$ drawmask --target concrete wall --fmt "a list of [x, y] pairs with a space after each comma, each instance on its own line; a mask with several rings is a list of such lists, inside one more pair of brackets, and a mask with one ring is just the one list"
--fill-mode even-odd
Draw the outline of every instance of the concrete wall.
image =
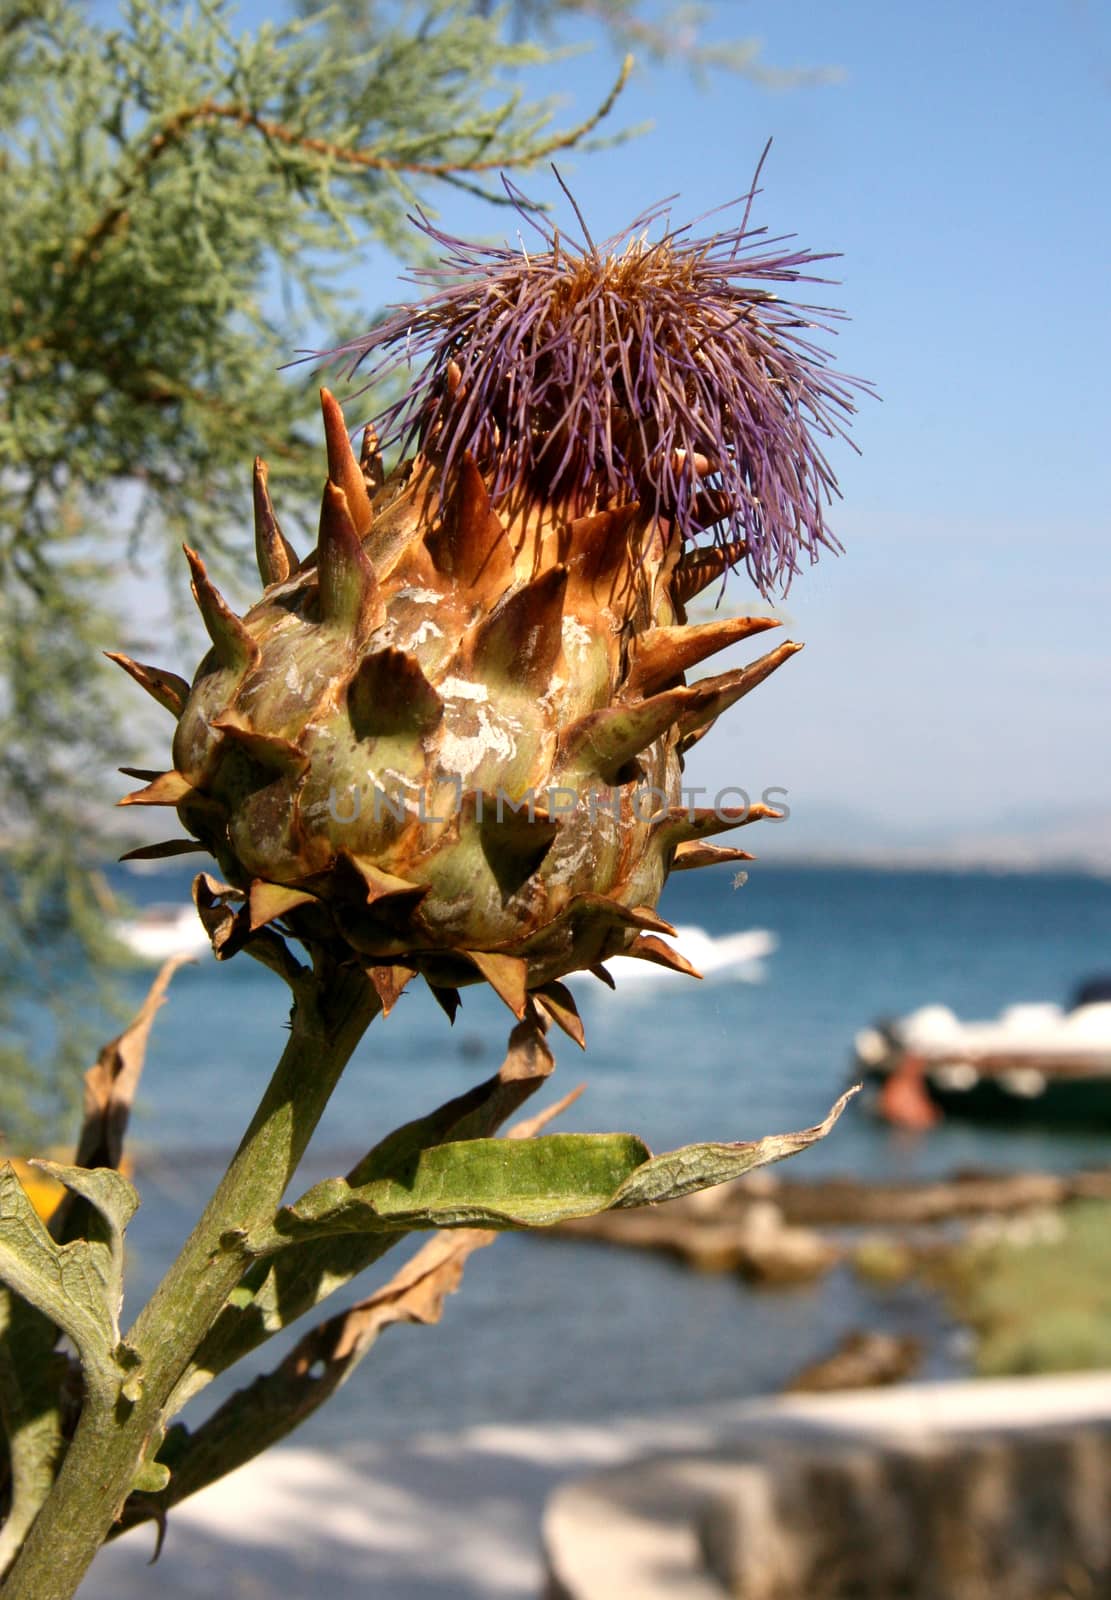
[[[565, 1486], [551, 1498], [544, 1523], [550, 1600], [861, 1600], [1111, 1600], [1111, 1382], [1103, 1377], [913, 1386], [880, 1396], [871, 1393], [766, 1405], [753, 1413], [751, 1427], [700, 1450], [664, 1452]], [[1064, 1406], [1054, 1414], [1055, 1392]]]

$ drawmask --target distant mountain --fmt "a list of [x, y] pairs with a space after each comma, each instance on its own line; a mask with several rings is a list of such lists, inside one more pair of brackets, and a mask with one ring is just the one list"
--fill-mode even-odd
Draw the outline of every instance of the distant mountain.
[[[805, 803], [790, 795], [790, 819], [777, 825], [766, 821], [736, 840], [768, 863], [852, 863], [875, 866], [1012, 871], [1080, 871], [1111, 877], [1111, 804], [1057, 809], [1053, 812], [1011, 810], [986, 821], [936, 821], [914, 826], [835, 804]], [[142, 823], [151, 841], [181, 832], [164, 818], [152, 819], [118, 813], [115, 819], [122, 845], [133, 843]], [[207, 866], [201, 856], [171, 865], [189, 875]], [[142, 863], [143, 868], [157, 875], [171, 863]], [[0, 837], [0, 852], [14, 842]]]
[[914, 830], [844, 808], [795, 808], [787, 823], [776, 825], [774, 841], [756, 849], [765, 860], [831, 862], [850, 862], [880, 866], [1003, 870], [1007, 871], [1076, 870], [1111, 876], [1111, 807], [1080, 808], [1048, 814], [1010, 812], [988, 822], [930, 824]]

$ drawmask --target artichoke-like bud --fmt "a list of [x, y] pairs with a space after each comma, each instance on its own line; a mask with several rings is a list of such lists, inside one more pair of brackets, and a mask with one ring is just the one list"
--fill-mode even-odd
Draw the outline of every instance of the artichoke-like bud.
[[469, 247], [428, 230], [445, 247], [444, 284], [343, 352], [353, 367], [375, 353], [374, 379], [418, 358], [424, 365], [406, 395], [377, 420], [386, 444], [401, 442], [405, 459], [387, 476], [373, 427], [356, 457], [339, 404], [322, 390], [327, 466], [316, 551], [300, 562], [278, 526], [262, 461], [255, 462], [255, 534], [263, 597], [240, 619], [189, 550], [194, 595], [212, 642], [191, 686], [172, 674], [117, 658], [177, 719], [172, 768], [127, 801], [175, 806], [184, 826], [246, 898], [225, 954], [266, 924], [364, 965], [388, 1007], [417, 972], [453, 1015], [460, 985], [485, 979], [519, 1016], [533, 997], [580, 1041], [582, 1032], [562, 976], [620, 952], [687, 968], [664, 941], [655, 907], [668, 872], [746, 855], [706, 841], [769, 812], [702, 810], [682, 803], [683, 752], [725, 711], [800, 647], [788, 641], [747, 666], [687, 683], [686, 673], [718, 651], [777, 624], [773, 616], [741, 616], [688, 625], [685, 608], [694, 596], [743, 561], [764, 593], [829, 542], [822, 510], [835, 485], [814, 436], [839, 432], [852, 392], [809, 341], [814, 312], [782, 304], [765, 285], [802, 278], [810, 254], [755, 255], [746, 215], [740, 229], [697, 243], [679, 229], [649, 243], [652, 214], [600, 247], [546, 233], [538, 251]]

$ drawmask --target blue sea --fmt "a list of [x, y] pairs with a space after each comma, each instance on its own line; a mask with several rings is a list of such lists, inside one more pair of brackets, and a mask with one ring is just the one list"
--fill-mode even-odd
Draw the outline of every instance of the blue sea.
[[[660, 910], [673, 921], [721, 934], [743, 928], [768, 928], [779, 940], [761, 982], [668, 983], [613, 995], [600, 984], [576, 990], [587, 1031], [587, 1053], [556, 1032], [557, 1071], [549, 1099], [585, 1079], [588, 1090], [560, 1123], [562, 1128], [637, 1132], [656, 1150], [702, 1139], [748, 1139], [818, 1121], [848, 1081], [852, 1035], [873, 1019], [939, 1001], [963, 1017], [990, 1017], [1012, 1002], [1066, 1001], [1080, 978], [1111, 969], [1111, 881], [1085, 877], [756, 866], [740, 889], [726, 868], [675, 875]], [[559, 1238], [511, 1234], [470, 1258], [462, 1287], [436, 1328], [390, 1328], [334, 1404], [315, 1415], [298, 1437], [337, 1450], [347, 1441], [495, 1421], [571, 1419], [656, 1411], [772, 1392], [852, 1328], [869, 1325], [926, 1336], [925, 1377], [963, 1371], [968, 1345], [915, 1286], [865, 1292], [841, 1269], [813, 1287], [772, 1291], [749, 1288], [730, 1275], [702, 1275], [650, 1256]], [[288, 996], [279, 981], [242, 955], [224, 966], [207, 959], [178, 973], [153, 1033], [131, 1141], [143, 1205], [130, 1233], [129, 1312], [154, 1285], [220, 1174], [283, 1045]], [[344, 1171], [391, 1127], [426, 1112], [497, 1069], [512, 1018], [488, 992], [468, 990], [454, 1028], [415, 984], [388, 1019], [375, 1021], [351, 1065], [309, 1151], [302, 1182]], [[829, 1138], [778, 1170], [789, 1176], [913, 1177], [971, 1168], [1065, 1168], [1111, 1161], [1111, 1134], [1014, 1131], [948, 1123], [922, 1136], [893, 1132], [852, 1104]], [[117, 880], [138, 903], [187, 899], [189, 878], [176, 872]], [[253, 1365], [211, 1389], [199, 1407], [275, 1361], [286, 1344], [275, 1340]], [[364, 1295], [387, 1275], [381, 1268], [345, 1297]], [[150, 974], [127, 980], [137, 1001]]]

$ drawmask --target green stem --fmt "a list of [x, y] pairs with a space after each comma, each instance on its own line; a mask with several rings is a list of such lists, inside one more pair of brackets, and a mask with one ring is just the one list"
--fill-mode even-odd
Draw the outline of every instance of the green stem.
[[53, 1489], [1, 1591], [4, 1600], [70, 1600], [120, 1512], [149, 1447], [157, 1440], [166, 1400], [243, 1273], [244, 1257], [228, 1243], [229, 1236], [272, 1218], [347, 1061], [381, 1004], [363, 974], [343, 969], [326, 979], [306, 979], [294, 1001], [290, 1038], [270, 1084], [228, 1170], [181, 1253], [126, 1337], [140, 1358], [141, 1392], [132, 1405], [120, 1397], [111, 1409], [87, 1402]]

